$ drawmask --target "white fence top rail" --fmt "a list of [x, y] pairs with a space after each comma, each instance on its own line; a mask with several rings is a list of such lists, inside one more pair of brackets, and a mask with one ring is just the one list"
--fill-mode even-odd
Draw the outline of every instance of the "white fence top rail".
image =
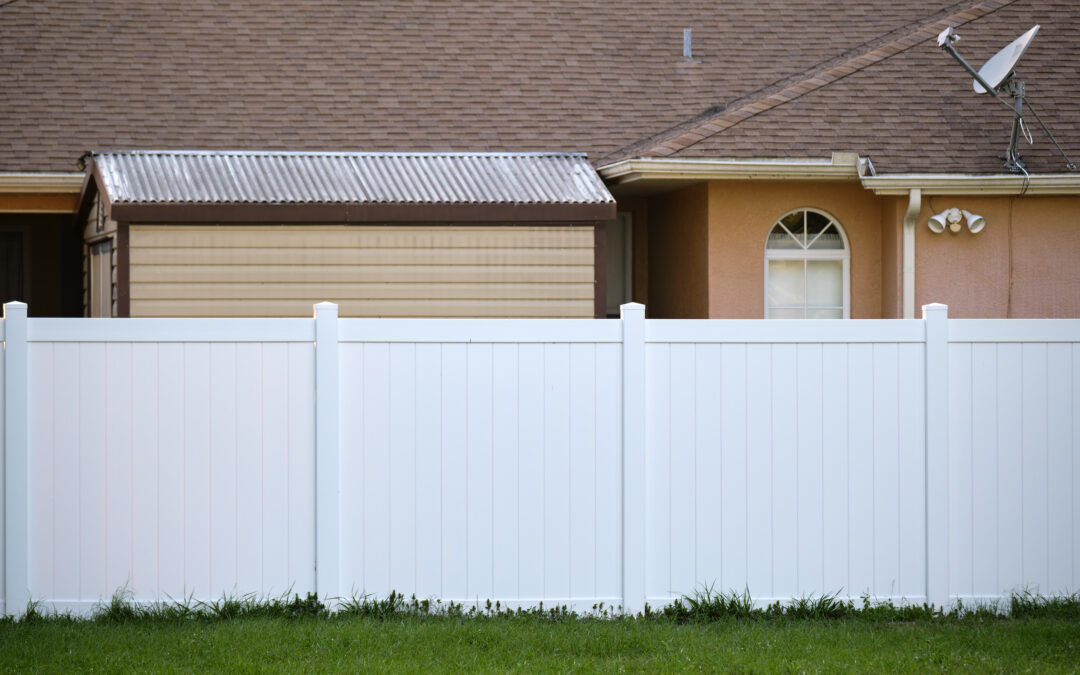
[[57, 318], [35, 318], [27, 321], [27, 338], [29, 342], [313, 342], [315, 338], [314, 319], [289, 318], [281, 319], [191, 319]]
[[949, 319], [949, 342], [1080, 342], [1080, 319]]
[[645, 321], [645, 342], [652, 343], [920, 343], [925, 342], [925, 322], [921, 320], [764, 320], [757, 319], [739, 320], [707, 320], [651, 319]]
[[350, 318], [339, 321], [339, 338], [340, 342], [470, 343], [618, 343], [622, 341], [622, 325], [620, 320], [594, 319], [360, 319]]

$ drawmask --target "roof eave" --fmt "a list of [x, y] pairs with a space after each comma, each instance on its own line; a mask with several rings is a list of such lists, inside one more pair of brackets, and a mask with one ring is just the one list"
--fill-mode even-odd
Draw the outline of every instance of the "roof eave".
[[611, 185], [619, 186], [640, 183], [653, 183], [722, 180], [777, 180], [830, 181], [857, 180], [859, 176], [859, 165], [862, 160], [855, 153], [834, 153], [831, 159], [722, 159], [700, 158], [638, 158], [623, 160], [599, 168], [597, 173]]
[[614, 219], [617, 205], [612, 201], [603, 203], [556, 204], [474, 203], [465, 204], [411, 203], [382, 204], [354, 203], [112, 203], [110, 213], [111, 218], [130, 223], [266, 223], [411, 223], [477, 223], [592, 224]]
[[913, 189], [919, 189], [924, 196], [947, 195], [1080, 195], [1080, 174], [1036, 174], [1028, 176], [1010, 174], [998, 175], [932, 174], [897, 174], [891, 175], [863, 176], [861, 180], [862, 186], [878, 195], [906, 195]]
[[18, 173], [0, 172], [0, 194], [79, 194], [83, 186], [84, 176], [83, 172], [73, 173]]

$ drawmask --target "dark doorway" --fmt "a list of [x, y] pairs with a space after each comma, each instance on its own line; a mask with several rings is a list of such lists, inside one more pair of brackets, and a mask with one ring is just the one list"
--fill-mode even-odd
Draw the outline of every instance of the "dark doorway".
[[26, 302], [29, 316], [44, 317], [83, 316], [83, 282], [82, 233], [71, 214], [0, 213], [0, 299], [4, 302], [15, 300]]
[[0, 232], [0, 303], [4, 303], [17, 300], [21, 301], [25, 299], [23, 281], [23, 234], [19, 232]]

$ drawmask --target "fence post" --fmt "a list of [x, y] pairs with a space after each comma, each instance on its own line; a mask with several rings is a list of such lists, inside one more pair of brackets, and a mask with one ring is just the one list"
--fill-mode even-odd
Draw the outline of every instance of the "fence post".
[[925, 424], [926, 436], [925, 440], [926, 556], [926, 601], [945, 609], [949, 603], [949, 407], [948, 321], [947, 306], [939, 303], [923, 305], [923, 318], [925, 322]]
[[637, 613], [644, 610], [646, 599], [645, 578], [646, 534], [645, 424], [645, 306], [636, 302], [621, 305], [622, 333], [622, 385], [623, 389], [622, 412], [622, 582], [623, 610], [629, 613]]
[[339, 397], [338, 330], [338, 305], [324, 302], [315, 305], [315, 494], [315, 568], [316, 590], [320, 599], [327, 604], [340, 597], [340, 524]]
[[28, 569], [29, 535], [28, 530], [28, 389], [27, 304], [20, 302], [10, 302], [3, 305], [5, 337], [4, 357], [3, 464], [3, 559], [4, 601], [3, 614], [21, 615], [30, 600]]

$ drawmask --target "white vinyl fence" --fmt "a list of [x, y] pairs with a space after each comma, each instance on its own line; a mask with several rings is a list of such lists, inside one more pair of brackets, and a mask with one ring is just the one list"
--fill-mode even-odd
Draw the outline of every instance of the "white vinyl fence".
[[122, 587], [139, 601], [316, 592], [324, 599], [396, 592], [460, 602], [499, 600], [505, 605], [566, 604], [585, 611], [597, 603], [640, 611], [702, 588], [747, 590], [760, 602], [829, 593], [943, 605], [958, 599], [993, 601], [1021, 588], [1054, 595], [1080, 588], [1080, 320], [948, 320], [944, 306], [928, 305], [920, 321], [646, 321], [641, 305], [624, 305], [622, 320], [416, 320], [338, 319], [336, 305], [317, 305], [315, 319], [28, 319], [22, 303], [8, 303], [3, 323], [3, 582], [6, 613], [20, 613], [31, 598], [61, 610], [87, 611]]

